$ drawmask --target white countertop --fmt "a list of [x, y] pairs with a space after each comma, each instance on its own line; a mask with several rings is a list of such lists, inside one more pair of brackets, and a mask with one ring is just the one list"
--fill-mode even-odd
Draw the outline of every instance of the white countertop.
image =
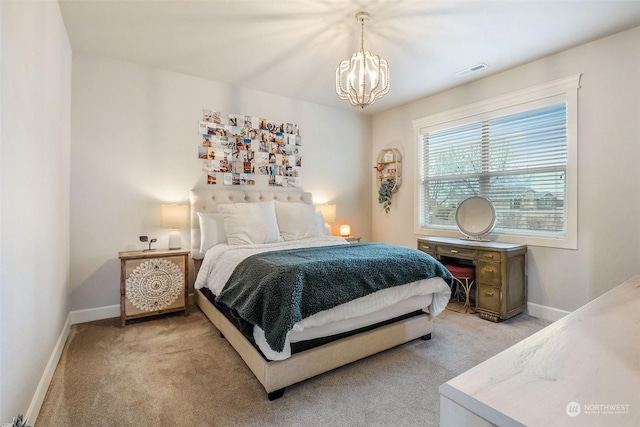
[[440, 386], [439, 390], [441, 395], [496, 425], [558, 426], [640, 426], [640, 276], [636, 276], [521, 342]]

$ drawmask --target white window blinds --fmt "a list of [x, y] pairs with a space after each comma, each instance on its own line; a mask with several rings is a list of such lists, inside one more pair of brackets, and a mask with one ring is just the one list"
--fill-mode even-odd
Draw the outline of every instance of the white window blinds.
[[496, 232], [520, 235], [530, 235], [560, 238], [566, 236], [567, 228], [566, 194], [567, 152], [567, 106], [565, 102], [552, 105], [485, 119], [448, 128], [432, 130], [420, 134], [418, 145], [420, 177], [418, 222], [421, 228], [432, 228], [455, 229], [455, 211], [458, 204], [467, 197], [478, 195], [489, 198], [495, 206], [497, 217]]

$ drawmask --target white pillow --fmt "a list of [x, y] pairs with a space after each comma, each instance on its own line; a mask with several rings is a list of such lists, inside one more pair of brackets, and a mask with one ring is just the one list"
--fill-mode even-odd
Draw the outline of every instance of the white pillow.
[[219, 213], [211, 213], [197, 212], [199, 219], [201, 234], [201, 241], [200, 252], [205, 252], [212, 247], [218, 244], [227, 242], [227, 237], [225, 232], [223, 215]]
[[280, 233], [285, 241], [296, 240], [321, 236], [314, 205], [302, 203], [288, 203], [275, 201], [275, 210]]
[[228, 244], [232, 245], [249, 244], [261, 244], [278, 242], [280, 234], [276, 218], [274, 203], [272, 200], [268, 202], [244, 203], [222, 204], [218, 205], [218, 209], [224, 217], [224, 226]]
[[317, 225], [320, 230], [320, 234], [323, 236], [331, 235], [330, 234], [329, 230], [327, 230], [328, 225], [325, 225], [324, 219], [321, 211], [316, 211], [316, 217]]

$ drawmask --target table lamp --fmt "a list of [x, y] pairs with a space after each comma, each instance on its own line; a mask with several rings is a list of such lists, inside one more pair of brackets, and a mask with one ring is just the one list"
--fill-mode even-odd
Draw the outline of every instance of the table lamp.
[[328, 235], [331, 235], [331, 223], [335, 222], [336, 216], [336, 204], [323, 204], [321, 205], [317, 205], [317, 210], [321, 212], [325, 223], [325, 229]]
[[163, 204], [161, 214], [161, 227], [172, 229], [172, 230], [169, 236], [169, 249], [180, 249], [182, 244], [181, 234], [178, 230], [186, 228], [188, 225], [188, 217], [189, 209], [188, 205], [168, 204]]

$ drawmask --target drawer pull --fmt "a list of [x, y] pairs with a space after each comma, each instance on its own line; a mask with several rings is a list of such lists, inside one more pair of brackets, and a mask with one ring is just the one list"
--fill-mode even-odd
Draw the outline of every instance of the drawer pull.
[[422, 248], [425, 249], [430, 249], [430, 246], [426, 245], [422, 245]]
[[485, 269], [486, 273], [491, 274], [495, 273], [496, 271], [495, 269], [491, 268], [487, 268]]
[[490, 254], [486, 253], [484, 255], [485, 258], [494, 259], [494, 254]]
[[454, 249], [451, 249], [450, 252], [455, 254], [459, 253], [459, 251]]
[[483, 291], [483, 293], [485, 296], [490, 297], [494, 296], [494, 292]]

